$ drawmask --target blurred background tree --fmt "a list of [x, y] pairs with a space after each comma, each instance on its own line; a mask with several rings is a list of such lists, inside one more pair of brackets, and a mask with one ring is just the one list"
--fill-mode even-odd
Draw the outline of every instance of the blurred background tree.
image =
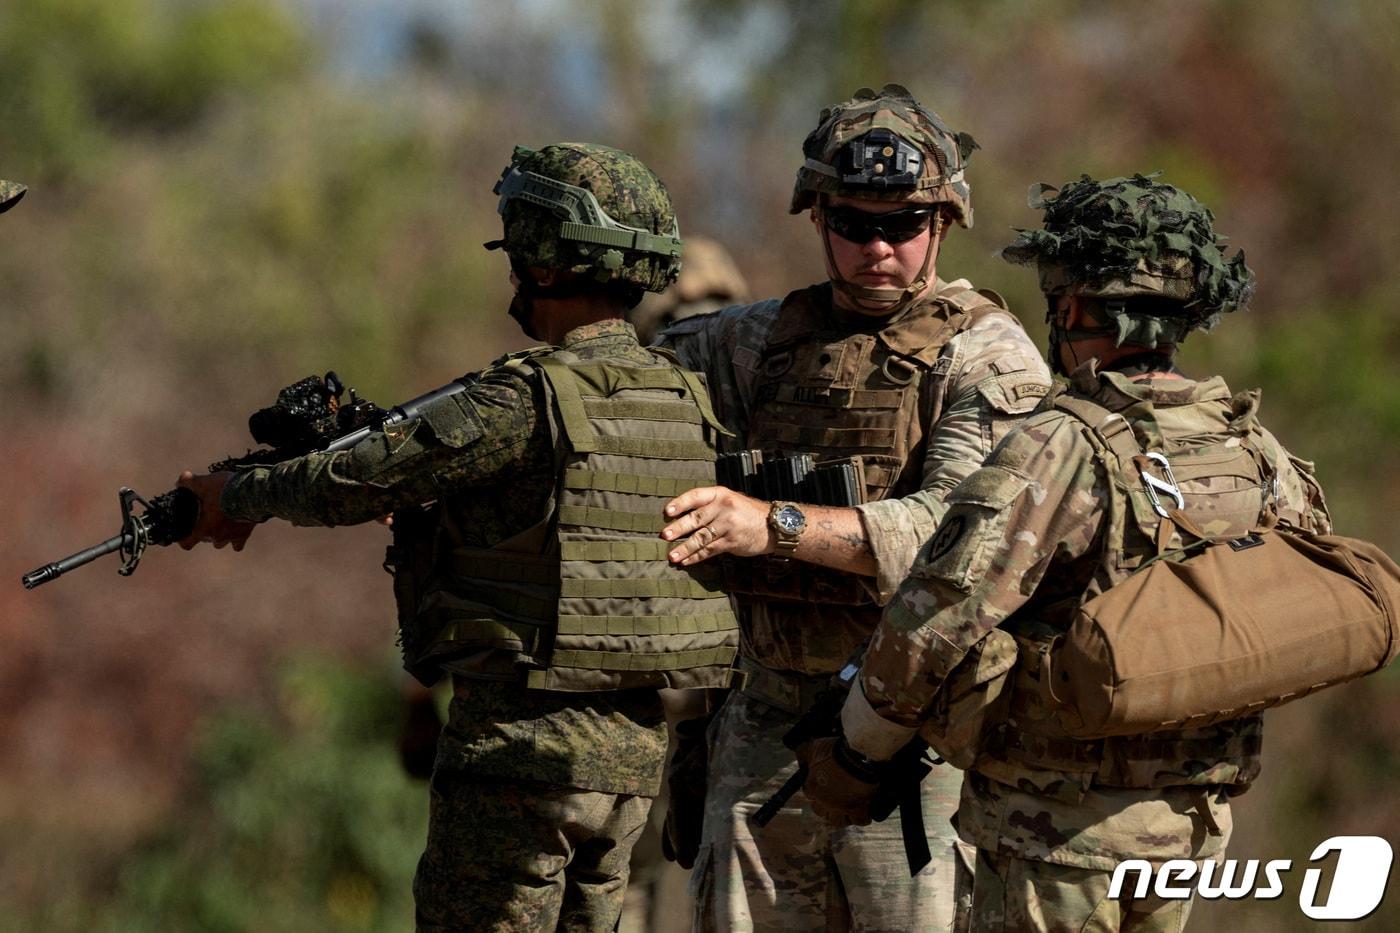
[[[113, 532], [115, 486], [162, 492], [179, 471], [246, 448], [243, 420], [288, 381], [333, 368], [378, 401], [409, 397], [525, 344], [505, 313], [506, 264], [479, 247], [499, 230], [490, 188], [513, 145], [586, 138], [635, 151], [667, 179], [687, 230], [712, 234], [731, 248], [758, 294], [778, 294], [823, 276], [806, 220], [785, 214], [799, 148], [819, 109], [862, 85], [898, 81], [983, 145], [970, 166], [978, 224], [951, 237], [939, 271], [1003, 291], [1038, 339], [1044, 334], [1034, 276], [994, 258], [1015, 227], [1036, 223], [1023, 194], [1033, 182], [1156, 170], [1206, 200], [1261, 279], [1255, 306], [1184, 348], [1188, 371], [1224, 373], [1234, 387], [1264, 386], [1266, 420], [1293, 450], [1316, 460], [1340, 529], [1400, 552], [1400, 431], [1399, 198], [1400, 7], [1360, 0], [1239, 2], [804, 0], [537, 0], [516, 4], [455, 0], [16, 0], [0, 5], [0, 175], [30, 184], [29, 198], [0, 222], [0, 391], [8, 428], [0, 553], [11, 577]], [[116, 580], [110, 560], [36, 592], [0, 587], [0, 832], [0, 929], [409, 929], [408, 883], [425, 821], [426, 793], [396, 773], [391, 748], [396, 702], [389, 589], [380, 572], [382, 528], [312, 531], [267, 525], [247, 552], [152, 553], [134, 580]], [[1199, 904], [1192, 929], [1243, 932], [1303, 928], [1295, 897], [1310, 849], [1332, 834], [1400, 835], [1400, 812], [1382, 787], [1397, 772], [1400, 690], [1389, 672], [1272, 713], [1264, 778], [1241, 802], [1233, 856], [1294, 859], [1288, 895], [1276, 902]], [[1388, 903], [1358, 928], [1395, 929], [1400, 908]]]

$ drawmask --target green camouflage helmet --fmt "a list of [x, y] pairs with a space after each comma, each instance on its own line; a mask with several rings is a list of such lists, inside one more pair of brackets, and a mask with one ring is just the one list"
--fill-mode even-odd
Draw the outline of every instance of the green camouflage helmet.
[[24, 195], [27, 189], [24, 185], [8, 181], [0, 180], [0, 213], [3, 213], [15, 205]]
[[819, 193], [884, 200], [947, 205], [962, 227], [971, 227], [972, 219], [969, 185], [964, 175], [969, 154], [979, 146], [969, 134], [954, 132], [937, 114], [918, 103], [907, 89], [897, 84], [886, 84], [878, 93], [865, 86], [857, 90], [851, 99], [821, 111], [818, 127], [803, 142], [805, 161], [798, 173], [789, 211], [796, 214], [814, 205]]
[[[1018, 231], [1019, 237], [1002, 251], [1002, 258], [1014, 263], [1037, 263], [1042, 291], [1048, 295], [1080, 295], [1105, 299], [1119, 329], [1119, 343], [1174, 343], [1192, 329], [1210, 330], [1225, 313], [1244, 307], [1254, 292], [1254, 277], [1239, 249], [1230, 258], [1225, 257], [1226, 239], [1215, 235], [1212, 212], [1185, 191], [1141, 175], [1097, 181], [1086, 175], [1060, 189], [1041, 184], [1031, 188], [1029, 206], [1044, 211], [1044, 229]], [[1127, 315], [1114, 300], [1136, 296], [1158, 296], [1181, 305], [1167, 316]]]
[[570, 271], [604, 282], [623, 281], [659, 293], [678, 276], [682, 246], [674, 208], [662, 181], [636, 157], [616, 149], [593, 144], [560, 143], [536, 151], [518, 146], [493, 191], [500, 195], [498, 210], [504, 220], [504, 238], [487, 244], [487, 248], [504, 248], [512, 261], [527, 266]]

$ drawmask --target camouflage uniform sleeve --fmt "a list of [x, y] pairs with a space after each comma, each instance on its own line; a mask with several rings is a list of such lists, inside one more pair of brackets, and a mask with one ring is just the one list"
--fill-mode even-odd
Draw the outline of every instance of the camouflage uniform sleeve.
[[948, 511], [932, 539], [920, 553], [913, 570], [883, 614], [865, 658], [860, 678], [861, 691], [853, 691], [842, 717], [851, 747], [876, 757], [888, 757], [914, 733], [947, 674], [982, 636], [1005, 620], [1034, 594], [1052, 563], [1060, 570], [1092, 553], [1106, 512], [1108, 481], [1078, 423], [1058, 411], [1034, 416], [1006, 438], [985, 464], [947, 496]]
[[746, 434], [759, 363], [781, 302], [771, 299], [747, 305], [732, 306], [710, 314], [693, 316], [670, 325], [657, 336], [656, 345], [675, 352], [683, 366], [704, 375], [717, 415], [735, 437], [721, 440], [722, 450], [739, 449]]
[[921, 545], [929, 538], [946, 511], [944, 496], [979, 468], [995, 446], [1041, 401], [1050, 386], [1049, 370], [1017, 319], [1008, 313], [989, 314], [970, 329], [951, 339], [943, 355], [953, 358], [943, 412], [930, 431], [924, 460], [922, 488], [913, 494], [859, 506], [877, 568], [874, 589], [878, 602], [886, 604], [907, 574]]
[[490, 371], [465, 391], [438, 401], [414, 419], [373, 434], [351, 449], [332, 453], [315, 453], [271, 466], [250, 468], [229, 481], [222, 494], [221, 507], [233, 519], [259, 521], [276, 516], [298, 525], [332, 526], [358, 523], [388, 514], [398, 508], [431, 501], [471, 484], [489, 481], [552, 449], [537, 376], [499, 369]]

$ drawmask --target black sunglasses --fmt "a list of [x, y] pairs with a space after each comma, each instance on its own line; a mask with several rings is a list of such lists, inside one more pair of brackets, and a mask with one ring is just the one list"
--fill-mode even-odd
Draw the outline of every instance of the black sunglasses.
[[825, 226], [840, 237], [855, 243], [864, 244], [877, 237], [891, 244], [901, 243], [914, 238], [928, 228], [930, 218], [935, 209], [927, 207], [908, 208], [884, 213], [869, 212], [852, 207], [824, 207], [821, 212]]

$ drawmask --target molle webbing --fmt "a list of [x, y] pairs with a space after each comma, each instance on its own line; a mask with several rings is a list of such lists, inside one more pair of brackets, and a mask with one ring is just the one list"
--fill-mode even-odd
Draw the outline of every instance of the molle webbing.
[[447, 562], [458, 584], [507, 619], [456, 623], [458, 638], [516, 639], [535, 669], [527, 671], [527, 687], [552, 690], [590, 691], [645, 687], [726, 687], [737, 648], [738, 628], [716, 567], [675, 568], [666, 559], [673, 544], [659, 539], [665, 502], [687, 490], [714, 482], [714, 437], [721, 431], [700, 379], [660, 357], [652, 367], [604, 360], [583, 362], [565, 352], [528, 361], [540, 370], [548, 390], [561, 463], [560, 481], [550, 522], [546, 554], [525, 551], [458, 549]]
[[577, 491], [588, 490], [637, 494], [641, 495], [674, 497], [696, 486], [692, 479], [680, 477], [650, 476], [579, 469], [570, 469], [565, 472], [563, 483], [565, 489]]
[[667, 522], [661, 510], [634, 511], [582, 505], [560, 505], [558, 511], [558, 518], [561, 525], [583, 526], [616, 531], [657, 534], [664, 528]]
[[705, 634], [724, 631], [732, 625], [732, 614], [727, 611], [664, 616], [656, 615], [642, 617], [632, 616], [569, 616], [560, 619], [556, 630], [561, 634], [578, 635], [636, 636]]

